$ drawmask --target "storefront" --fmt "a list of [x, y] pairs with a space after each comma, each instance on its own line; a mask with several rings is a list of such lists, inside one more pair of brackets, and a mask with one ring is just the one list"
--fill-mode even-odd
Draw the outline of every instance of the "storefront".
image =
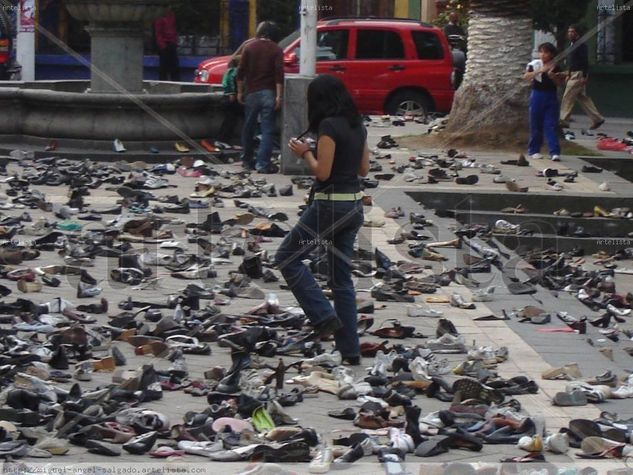
[[[254, 34], [257, 21], [272, 20], [279, 23], [283, 37], [299, 27], [299, 0], [185, 0], [175, 3], [175, 10], [180, 35], [179, 54], [183, 80], [192, 80], [194, 71], [200, 62], [207, 58], [232, 52], [246, 39]], [[40, 26], [36, 41], [36, 79], [88, 79], [90, 70], [73, 56], [78, 55], [90, 61], [90, 38], [83, 25], [69, 15], [62, 0], [36, 0], [36, 20]], [[380, 0], [334, 0], [319, 6], [319, 18], [338, 16], [365, 16], [392, 17], [398, 8], [400, 14], [407, 13], [400, 7], [404, 4], [420, 4], [418, 0]], [[148, 27], [146, 32], [144, 65], [146, 79], [158, 79], [158, 58], [152, 28]], [[419, 8], [413, 12], [419, 16]]]

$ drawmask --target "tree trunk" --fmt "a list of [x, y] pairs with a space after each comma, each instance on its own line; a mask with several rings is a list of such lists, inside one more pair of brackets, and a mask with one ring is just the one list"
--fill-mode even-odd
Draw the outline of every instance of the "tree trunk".
[[533, 32], [532, 21], [529, 17], [529, 0], [472, 0], [469, 20], [468, 57], [464, 80], [455, 97], [448, 123], [443, 135], [449, 141], [464, 144], [470, 143], [500, 145], [525, 145], [528, 131], [528, 98], [529, 86], [522, 78], [527, 63], [531, 58]]

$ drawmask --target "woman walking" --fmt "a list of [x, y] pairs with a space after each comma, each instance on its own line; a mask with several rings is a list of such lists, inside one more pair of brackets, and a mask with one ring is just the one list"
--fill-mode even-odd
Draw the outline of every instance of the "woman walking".
[[[309, 319], [317, 336], [324, 337], [334, 334], [337, 349], [342, 355], [345, 362], [354, 365], [360, 364], [360, 350], [357, 329], [357, 310], [351, 260], [356, 236], [363, 223], [363, 207], [361, 198], [359, 176], [366, 176], [369, 171], [369, 152], [366, 141], [367, 133], [362, 123], [362, 118], [344, 84], [337, 78], [327, 75], [320, 75], [311, 82], [307, 91], [309, 131], [317, 135], [317, 144], [314, 153], [306, 142], [294, 139], [289, 142], [288, 146], [296, 156], [303, 159], [316, 179], [311, 193], [312, 199], [298, 223], [286, 237], [278, 251], [275, 260], [290, 289]], [[333, 293], [334, 309], [309, 270], [302, 262], [316, 247], [324, 247], [327, 251], [328, 273], [328, 284]]]

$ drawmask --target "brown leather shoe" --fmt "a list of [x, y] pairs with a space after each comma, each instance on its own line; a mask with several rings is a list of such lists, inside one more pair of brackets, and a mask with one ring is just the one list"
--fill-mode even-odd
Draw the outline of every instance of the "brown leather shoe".
[[99, 360], [92, 360], [92, 366], [94, 371], [114, 371], [115, 367], [114, 359], [111, 357], [106, 357]]
[[164, 357], [168, 355], [170, 350], [168, 345], [161, 341], [157, 341], [139, 346], [135, 348], [135, 355], [151, 355], [160, 357]]
[[20, 265], [23, 261], [22, 251], [1, 250], [0, 253], [0, 264], [9, 265]]

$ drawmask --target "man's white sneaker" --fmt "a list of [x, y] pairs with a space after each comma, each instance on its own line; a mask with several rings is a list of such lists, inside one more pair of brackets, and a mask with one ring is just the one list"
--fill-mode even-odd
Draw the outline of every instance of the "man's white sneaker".
[[544, 446], [545, 450], [557, 454], [565, 454], [569, 449], [569, 438], [567, 434], [559, 432], [549, 436], [544, 439]]
[[308, 468], [308, 472], [314, 474], [322, 474], [330, 472], [330, 467], [333, 460], [333, 455], [331, 447], [325, 445], [318, 448], [316, 453], [314, 457], [310, 463]]
[[632, 311], [629, 307], [629, 309], [620, 309], [611, 304], [608, 304], [606, 308], [609, 313], [622, 317], [625, 317], [630, 315]]
[[629, 384], [628, 384], [620, 386], [616, 389], [611, 391], [611, 397], [617, 399], [633, 398], [633, 386]]
[[552, 155], [551, 157], [551, 161], [557, 162], [560, 161], [560, 156], [558, 155]]
[[386, 355], [382, 350], [378, 350], [378, 351], [375, 357], [375, 362], [379, 362], [383, 364], [386, 370], [391, 370], [392, 365], [393, 361], [398, 357], [397, 351], [393, 350]]
[[529, 156], [531, 157], [529, 158], [534, 159], [543, 159], [543, 155], [539, 153], [536, 153]]
[[433, 309], [420, 307], [407, 307], [407, 315], [410, 317], [420, 317], [437, 318], [441, 317], [445, 314], [441, 311]]
[[415, 445], [410, 435], [406, 434], [403, 429], [391, 427], [389, 430], [389, 436], [392, 447], [402, 451], [403, 453], [407, 453], [412, 452], [415, 447]]
[[118, 153], [122, 153], [127, 151], [127, 150], [120, 139], [115, 139], [113, 142], [113, 150]]
[[547, 183], [546, 185], [546, 189], [553, 191], [559, 191], [563, 190], [563, 186], [559, 183], [555, 181], [550, 179]]
[[304, 363], [314, 366], [320, 365], [337, 366], [341, 365], [342, 361], [342, 356], [339, 351], [335, 351], [331, 353], [324, 353], [313, 358], [308, 359], [304, 360]]
[[493, 182], [496, 183], [505, 183], [509, 181], [510, 179], [510, 178], [504, 175], [495, 175], [493, 179]]
[[506, 220], [500, 219], [495, 222], [495, 224], [493, 228], [493, 232], [507, 234], [515, 234], [519, 231], [520, 227], [519, 225], [516, 225], [509, 222]]
[[466, 353], [466, 346], [464, 337], [461, 335], [457, 336], [451, 335], [447, 333], [441, 336], [440, 338], [427, 340], [426, 346], [434, 352], [437, 353], [453, 354]]
[[472, 301], [475, 302], [488, 302], [493, 301], [493, 295], [495, 290], [495, 286], [490, 286], [483, 289], [478, 289], [473, 292]]

